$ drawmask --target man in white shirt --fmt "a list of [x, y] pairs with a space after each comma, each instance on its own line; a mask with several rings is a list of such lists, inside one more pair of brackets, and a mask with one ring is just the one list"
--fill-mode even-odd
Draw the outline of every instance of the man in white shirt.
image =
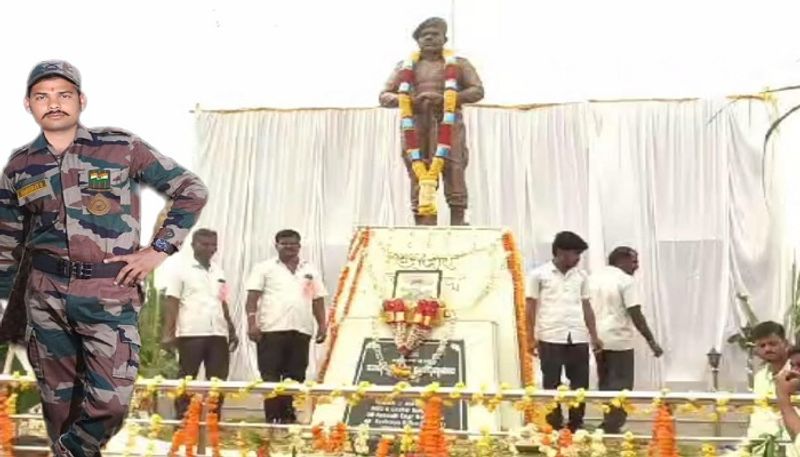
[[[776, 395], [775, 376], [789, 366], [789, 354], [790, 345], [786, 339], [785, 330], [782, 325], [772, 321], [764, 321], [753, 327], [750, 337], [753, 342], [756, 355], [764, 362], [764, 366], [754, 375], [753, 393], [759, 397], [771, 397]], [[781, 416], [771, 408], [756, 407], [751, 415], [747, 433], [749, 439], [759, 439], [763, 434], [775, 435], [783, 439], [788, 439], [788, 435], [781, 421]]]
[[800, 417], [795, 406], [792, 401], [792, 396], [797, 395], [800, 388], [800, 348], [794, 347], [788, 351], [789, 365], [776, 375], [774, 380], [778, 407], [781, 415], [781, 419], [785, 430], [785, 434], [793, 441], [793, 445], [786, 446], [787, 456], [795, 456], [800, 455]]
[[[217, 233], [207, 229], [199, 229], [192, 235], [193, 258], [186, 264], [172, 272], [167, 284], [165, 308], [165, 322], [162, 343], [168, 347], [177, 345], [179, 356], [179, 378], [190, 376], [196, 379], [201, 363], [205, 368], [206, 379], [215, 377], [225, 381], [228, 377], [229, 365], [229, 354], [238, 346], [238, 339], [230, 315], [227, 302], [227, 288], [224, 273], [221, 268], [210, 260], [217, 251]], [[189, 404], [189, 396], [182, 396], [175, 400], [176, 413], [179, 418], [183, 416]]]
[[[603, 350], [595, 353], [597, 364], [599, 389], [615, 391], [634, 388], [634, 328], [644, 337], [656, 357], [660, 357], [664, 352], [656, 342], [641, 310], [641, 299], [638, 285], [633, 276], [638, 268], [638, 253], [628, 246], [619, 246], [610, 253], [607, 266], [592, 274], [590, 278], [591, 303], [596, 317], [598, 334], [603, 343]], [[604, 417], [601, 427], [606, 433], [620, 433], [627, 416], [623, 408], [612, 408]]]
[[[533, 336], [531, 352], [539, 354], [544, 389], [555, 389], [560, 385], [563, 368], [572, 389], [589, 388], [589, 341], [596, 351], [602, 349], [602, 343], [596, 332], [594, 313], [590, 304], [587, 273], [577, 267], [581, 255], [588, 247], [587, 243], [575, 233], [565, 231], [557, 234], [552, 245], [553, 260], [534, 270], [529, 276], [527, 288], [527, 299], [529, 330]], [[570, 409], [568, 426], [573, 432], [582, 427], [585, 405]], [[548, 423], [555, 429], [563, 428], [562, 408], [558, 407], [547, 416]]]
[[[275, 245], [279, 256], [260, 263], [253, 268], [246, 285], [248, 293], [246, 306], [249, 338], [257, 344], [258, 364], [262, 379], [268, 382], [276, 382], [286, 379], [304, 382], [308, 361], [310, 340], [316, 320], [317, 331], [315, 341], [318, 345], [325, 340], [326, 330], [324, 297], [328, 295], [318, 271], [313, 265], [299, 258], [301, 236], [295, 230], [282, 230], [275, 235]], [[264, 400], [265, 417], [268, 423], [293, 423], [297, 420], [290, 396]]]

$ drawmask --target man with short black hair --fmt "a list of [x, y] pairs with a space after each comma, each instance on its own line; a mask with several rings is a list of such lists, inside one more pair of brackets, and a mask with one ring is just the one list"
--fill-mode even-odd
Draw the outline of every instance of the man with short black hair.
[[[229, 355], [238, 345], [238, 340], [227, 302], [228, 289], [224, 272], [212, 259], [217, 250], [217, 233], [202, 227], [192, 234], [193, 257], [171, 272], [166, 291], [164, 335], [161, 343], [168, 347], [177, 345], [180, 365], [179, 380], [189, 376], [196, 379], [201, 365], [205, 368], [206, 379], [217, 378], [226, 381], [229, 370]], [[182, 418], [189, 404], [189, 396], [179, 396], [175, 401], [177, 418]]]
[[[142, 301], [140, 282], [170, 255], [177, 252], [205, 206], [208, 191], [199, 178], [134, 135], [121, 129], [83, 127], [79, 119], [87, 103], [78, 69], [66, 61], [54, 60], [37, 63], [28, 76], [24, 106], [42, 130], [35, 140], [12, 153], [0, 179], [0, 299], [22, 285], [23, 300], [12, 295], [4, 319], [27, 317], [28, 354], [41, 392], [44, 419], [55, 457], [95, 457], [120, 428], [127, 414], [139, 367], [140, 336], [137, 322]], [[168, 214], [148, 247], [140, 248], [140, 189], [140, 185], [147, 184], [172, 202]], [[26, 282], [15, 281], [16, 276], [30, 274]], [[29, 264], [29, 271], [19, 270]], [[28, 313], [18, 313], [20, 307]]]
[[[764, 366], [754, 375], [753, 393], [759, 397], [770, 397], [776, 395], [775, 376], [783, 370], [788, 367], [788, 353], [790, 346], [786, 338], [785, 328], [780, 324], [772, 321], [765, 321], [754, 326], [751, 332], [751, 340], [754, 345], [754, 352], [764, 362]], [[750, 417], [750, 422], [747, 433], [748, 439], [759, 439], [763, 434], [776, 435], [781, 439], [788, 439], [788, 435], [781, 421], [781, 416], [770, 407], [765, 408], [756, 406]]]
[[[638, 253], [628, 246], [619, 246], [610, 253], [607, 266], [592, 274], [590, 278], [591, 301], [596, 317], [598, 334], [604, 345], [603, 350], [596, 352], [599, 390], [618, 391], [634, 388], [634, 327], [644, 337], [656, 357], [660, 357], [663, 352], [661, 348], [656, 342], [641, 310], [641, 296], [638, 285], [633, 276], [638, 268]], [[605, 416], [601, 427], [607, 433], [619, 433], [626, 420], [626, 414], [623, 408], [612, 408]]]
[[[554, 389], [560, 385], [562, 369], [566, 371], [572, 389], [589, 388], [589, 341], [597, 352], [604, 347], [597, 333], [594, 314], [589, 300], [588, 279], [587, 274], [577, 267], [581, 255], [588, 247], [587, 243], [574, 232], [565, 231], [557, 234], [552, 245], [553, 260], [532, 271], [529, 277], [527, 288], [527, 300], [529, 328], [532, 343], [531, 352], [538, 351], [543, 379], [543, 388]], [[578, 408], [570, 408], [568, 426], [573, 432], [582, 427], [585, 405], [581, 404]], [[563, 427], [562, 409], [558, 407], [546, 417], [548, 422], [555, 430]]]
[[[309, 346], [316, 319], [317, 332], [315, 342], [319, 344], [325, 341], [326, 330], [324, 297], [328, 295], [318, 270], [312, 265], [299, 257], [301, 237], [295, 230], [282, 230], [275, 235], [275, 245], [278, 256], [255, 265], [246, 283], [248, 293], [246, 305], [249, 338], [257, 344], [258, 364], [262, 379], [268, 382], [276, 382], [287, 379], [304, 382], [308, 364]], [[291, 397], [279, 397], [263, 401], [267, 423], [293, 423], [297, 420]]]

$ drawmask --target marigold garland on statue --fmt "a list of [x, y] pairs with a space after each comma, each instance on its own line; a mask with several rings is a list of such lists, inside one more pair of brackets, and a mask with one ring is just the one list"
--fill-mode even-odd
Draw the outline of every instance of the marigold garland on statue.
[[429, 168], [425, 163], [420, 147], [419, 138], [415, 123], [412, 96], [414, 92], [415, 83], [414, 68], [420, 57], [419, 52], [415, 52], [403, 62], [403, 67], [400, 72], [400, 82], [398, 90], [398, 99], [401, 115], [401, 127], [405, 141], [406, 153], [411, 162], [412, 168], [419, 183], [419, 202], [418, 211], [420, 215], [437, 215], [436, 192], [439, 177], [445, 165], [445, 159], [449, 154], [452, 144], [452, 138], [453, 126], [456, 120], [456, 111], [458, 103], [458, 76], [459, 70], [457, 58], [451, 51], [444, 51], [445, 63], [445, 76], [444, 107], [443, 118], [438, 129], [438, 139], [436, 151]]

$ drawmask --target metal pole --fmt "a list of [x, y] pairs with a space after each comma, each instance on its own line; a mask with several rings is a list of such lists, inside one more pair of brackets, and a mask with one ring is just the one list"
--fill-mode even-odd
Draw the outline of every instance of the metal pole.
[[[717, 392], [719, 389], [719, 367], [712, 367], [712, 387], [714, 392]], [[714, 436], [718, 437], [721, 436], [721, 423], [719, 415], [716, 415], [714, 422]]]

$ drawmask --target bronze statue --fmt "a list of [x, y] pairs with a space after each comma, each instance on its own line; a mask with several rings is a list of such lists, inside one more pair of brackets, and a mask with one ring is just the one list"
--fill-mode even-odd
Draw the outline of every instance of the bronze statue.
[[[429, 18], [421, 23], [414, 31], [413, 36], [420, 50], [410, 59], [397, 65], [379, 97], [381, 107], [400, 107], [402, 112], [408, 110], [409, 119], [403, 118], [403, 158], [411, 180], [411, 203], [417, 225], [436, 225], [435, 191], [438, 186], [438, 170], [435, 157], [443, 159], [442, 179], [444, 183], [444, 191], [451, 215], [451, 225], [465, 225], [465, 211], [467, 207], [467, 192], [465, 172], [468, 162], [468, 153], [461, 109], [463, 104], [479, 102], [484, 96], [483, 85], [475, 69], [467, 59], [450, 55], [444, 48], [447, 38], [447, 24], [442, 18]], [[425, 200], [421, 205], [420, 196]]]

